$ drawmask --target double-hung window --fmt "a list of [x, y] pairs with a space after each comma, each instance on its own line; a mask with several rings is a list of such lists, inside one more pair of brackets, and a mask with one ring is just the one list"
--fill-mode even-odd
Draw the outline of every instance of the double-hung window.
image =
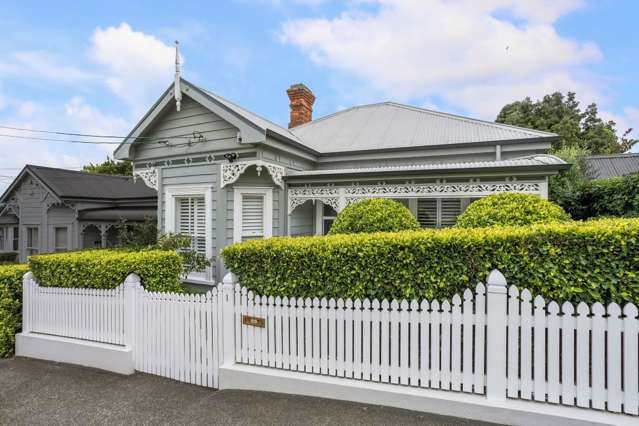
[[[214, 264], [213, 260], [212, 189], [211, 185], [190, 185], [186, 186], [168, 186], [164, 188], [165, 206], [164, 229], [165, 233], [174, 233], [191, 236], [192, 249], [202, 254]], [[209, 282], [212, 278], [212, 267], [205, 270], [189, 274], [189, 279]]]
[[19, 227], [13, 227], [12, 230], [12, 250], [16, 252], [19, 250], [19, 235], [20, 235], [19, 231]]
[[68, 227], [64, 226], [65, 227], [54, 227], [53, 238], [54, 236], [54, 251], [59, 252], [68, 250]]
[[234, 189], [234, 242], [239, 242], [254, 239], [260, 239], [267, 238], [272, 236], [272, 223], [273, 197], [272, 188], [246, 188], [240, 187]]
[[39, 253], [39, 227], [26, 227], [26, 250], [27, 256], [35, 255]]
[[1, 227], [0, 227], [0, 251], [6, 250], [5, 249], [6, 229], [7, 228]]
[[316, 235], [325, 235], [329, 232], [330, 228], [337, 217], [337, 213], [333, 207], [320, 201], [316, 201]]

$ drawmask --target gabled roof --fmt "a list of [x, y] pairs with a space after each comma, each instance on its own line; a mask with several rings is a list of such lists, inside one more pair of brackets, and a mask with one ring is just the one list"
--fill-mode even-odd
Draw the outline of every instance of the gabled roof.
[[[222, 97], [199, 87], [181, 78], [181, 90], [184, 95], [191, 98], [239, 129], [242, 137], [241, 144], [261, 143], [266, 141], [266, 135], [271, 135], [277, 138], [302, 147], [316, 154], [313, 150], [302, 143], [299, 138], [290, 131], [245, 109]], [[163, 94], [115, 150], [114, 155], [115, 159], [128, 159], [131, 145], [135, 144], [138, 137], [142, 135], [155, 123], [157, 118], [165, 111], [174, 106], [173, 100], [174, 96], [172, 83]]]
[[423, 172], [459, 171], [488, 169], [492, 171], [507, 169], [512, 170], [513, 168], [524, 169], [547, 170], [555, 171], [569, 168], [570, 164], [555, 156], [546, 154], [539, 154], [521, 158], [495, 161], [481, 161], [449, 163], [415, 164], [411, 165], [359, 168], [322, 170], [292, 171], [286, 177], [287, 181], [299, 177], [352, 175], [371, 174]]
[[25, 175], [29, 173], [33, 176], [59, 199], [84, 199], [114, 201], [122, 201], [157, 197], [156, 191], [148, 187], [141, 181], [134, 182], [132, 177], [106, 175], [33, 165], [27, 165], [16, 178], [5, 192], [0, 199], [1, 203], [14, 190]]
[[599, 155], [583, 157], [584, 166], [586, 175], [591, 179], [598, 179], [619, 176], [623, 176], [635, 173], [639, 173], [639, 153], [625, 153], [627, 154], [605, 155]]
[[489, 142], [529, 141], [542, 139], [550, 141], [558, 137], [556, 134], [480, 120], [389, 102], [353, 107], [290, 129], [305, 145], [322, 153], [332, 153], [390, 149], [424, 147]]

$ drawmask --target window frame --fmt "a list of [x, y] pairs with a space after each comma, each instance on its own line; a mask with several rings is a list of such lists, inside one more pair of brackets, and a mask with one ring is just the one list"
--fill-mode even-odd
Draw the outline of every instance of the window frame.
[[242, 242], [242, 197], [244, 194], [251, 195], [260, 195], [264, 196], [264, 213], [263, 218], [264, 240], [273, 236], [273, 187], [234, 187], [233, 196], [234, 194], [233, 227], [233, 242]]
[[11, 243], [12, 251], [16, 252], [20, 252], [20, 227], [18, 226], [13, 226], [12, 228], [11, 226], [12, 234]]
[[[66, 225], [53, 225], [52, 240], [53, 244], [52, 244], [54, 252], [64, 252], [70, 250], [70, 226]], [[58, 247], [58, 244], [56, 232], [59, 229], [64, 229], [66, 232], [66, 237], [64, 243], [66, 247]]]
[[[34, 225], [25, 225], [24, 230], [25, 254], [27, 257], [40, 254], [41, 250], [41, 233], [40, 226]], [[36, 246], [29, 245], [29, 241], [30, 231], [34, 230], [37, 232], [37, 237]], [[34, 253], [30, 253], [30, 251], [34, 251]], [[33, 243], [33, 241], [30, 242]]]
[[0, 251], [5, 251], [6, 241], [7, 241], [8, 227], [2, 226], [0, 226]]
[[321, 236], [327, 235], [328, 230], [324, 229], [325, 221], [329, 220], [334, 223], [338, 213], [336, 211], [334, 215], [328, 215], [328, 216], [324, 214], [324, 207], [328, 206], [334, 210], [332, 206], [326, 204], [319, 200], [317, 200], [315, 204], [315, 216], [316, 220], [315, 227], [315, 234]]
[[212, 192], [213, 188], [212, 185], [188, 185], [186, 186], [168, 186], [164, 188], [165, 207], [164, 230], [165, 233], [176, 233], [177, 207], [178, 198], [198, 196], [203, 196], [205, 201], [205, 219], [206, 257], [214, 264], [212, 245]]

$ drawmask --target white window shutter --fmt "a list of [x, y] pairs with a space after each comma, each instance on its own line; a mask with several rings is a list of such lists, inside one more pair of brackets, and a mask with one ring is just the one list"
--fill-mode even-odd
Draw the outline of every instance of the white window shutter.
[[419, 199], [417, 205], [417, 218], [420, 224], [424, 228], [435, 228], [438, 226], [437, 215], [437, 199]]
[[199, 253], [206, 255], [206, 205], [204, 197], [182, 197], [177, 199], [177, 210], [178, 215], [177, 220], [177, 233], [184, 235], [188, 235], [192, 237], [192, 248]]
[[259, 239], [265, 237], [265, 228], [264, 224], [265, 220], [265, 199], [264, 195], [258, 194], [242, 194], [241, 238], [243, 242], [250, 239]]
[[440, 227], [447, 227], [455, 225], [457, 218], [461, 213], [462, 210], [461, 205], [461, 199], [441, 199], [441, 214]]

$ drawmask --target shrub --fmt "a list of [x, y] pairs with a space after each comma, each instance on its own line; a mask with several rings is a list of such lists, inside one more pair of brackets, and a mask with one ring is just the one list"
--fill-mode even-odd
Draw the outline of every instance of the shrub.
[[19, 332], [21, 328], [21, 305], [22, 283], [22, 277], [28, 270], [28, 266], [23, 264], [18, 265], [8, 265], [0, 266], [0, 358], [4, 358], [12, 356], [14, 352], [15, 342], [15, 334]]
[[410, 210], [401, 204], [395, 201], [387, 199], [367, 199], [351, 204], [338, 214], [329, 232], [330, 235], [341, 234], [363, 233], [378, 232], [390, 232], [419, 229], [420, 227], [419, 223]]
[[128, 274], [135, 273], [141, 277], [144, 286], [147, 290], [167, 292], [174, 291], [181, 291], [180, 275], [182, 266], [180, 256], [173, 251], [87, 250], [87, 251], [47, 254], [29, 257], [29, 266], [41, 286], [97, 288], [104, 289], [114, 288], [123, 283]]
[[581, 219], [604, 216], [619, 217], [635, 217], [639, 216], [639, 174], [628, 175], [628, 176], [594, 180], [583, 183], [575, 192], [576, 206], [568, 210], [573, 217]]
[[463, 228], [482, 227], [498, 225], [514, 225], [518, 226], [542, 223], [564, 222], [570, 220], [570, 216], [559, 206], [538, 196], [530, 194], [508, 193], [499, 193], [482, 198], [472, 203], [457, 219], [457, 226]]
[[484, 280], [491, 269], [498, 268], [509, 282], [552, 300], [579, 302], [639, 302], [639, 219], [609, 219], [596, 221], [533, 225], [525, 227], [499, 227], [466, 229], [454, 228], [393, 233], [381, 233], [316, 237], [284, 237], [250, 241], [226, 247], [222, 253], [227, 267], [239, 276], [241, 283], [258, 294], [303, 297], [397, 298], [448, 298]]

